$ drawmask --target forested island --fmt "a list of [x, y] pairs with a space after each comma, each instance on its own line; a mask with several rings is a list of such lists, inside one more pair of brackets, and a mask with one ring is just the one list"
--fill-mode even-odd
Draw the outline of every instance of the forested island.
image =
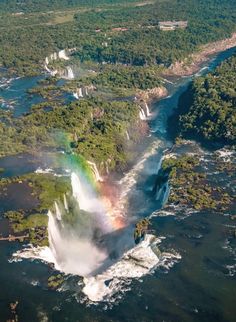
[[[177, 131], [179, 135], [185, 138], [190, 138], [196, 140], [201, 140], [208, 142], [235, 145], [236, 143], [236, 87], [235, 83], [236, 65], [236, 56], [234, 55], [226, 61], [221, 64], [214, 72], [207, 74], [207, 76], [196, 78], [183, 96], [180, 101], [180, 105], [178, 110], [179, 114], [177, 117], [179, 119]], [[170, 120], [171, 125], [172, 120]]]

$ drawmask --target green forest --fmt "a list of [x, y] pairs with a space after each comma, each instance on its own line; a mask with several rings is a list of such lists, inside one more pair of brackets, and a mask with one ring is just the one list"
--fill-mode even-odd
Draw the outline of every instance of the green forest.
[[236, 54], [222, 63], [214, 72], [210, 73], [203, 77], [196, 78], [192, 83], [188, 91], [184, 96], [180, 107], [179, 126], [179, 132], [181, 136], [197, 139], [201, 139], [205, 141], [217, 142], [225, 144], [236, 144], [236, 85], [235, 81], [236, 69]]
[[[142, 3], [141, 7], [138, 2], [130, 1], [83, 1], [39, 1], [26, 1], [18, 2], [13, 1], [2, 1], [0, 9], [0, 44], [0, 63], [5, 66], [20, 74], [36, 74], [40, 72], [45, 57], [56, 50], [66, 48], [77, 48], [74, 58], [81, 62], [92, 61], [98, 63], [125, 64], [138, 66], [157, 65], [167, 67], [177, 60], [181, 60], [198, 49], [200, 45], [228, 37], [235, 29], [236, 14], [234, 9], [236, 1], [230, 0], [217, 1], [213, 0], [206, 1], [186, 0], [168, 0]], [[188, 20], [188, 28], [169, 32], [159, 30], [158, 23], [163, 20]], [[125, 28], [122, 32], [114, 28]], [[29, 8], [25, 11], [17, 7]], [[27, 12], [34, 8], [37, 12]], [[96, 2], [97, 8], [91, 5]], [[57, 10], [65, 8], [62, 12]]]

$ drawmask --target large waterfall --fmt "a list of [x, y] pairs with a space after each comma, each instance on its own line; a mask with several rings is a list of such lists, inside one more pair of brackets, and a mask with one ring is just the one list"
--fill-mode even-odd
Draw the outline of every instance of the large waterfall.
[[[49, 220], [48, 223], [48, 232], [50, 249], [53, 255], [55, 267], [60, 270], [66, 273], [77, 274], [83, 276], [87, 276], [91, 274], [101, 265], [108, 255], [106, 251], [100, 244], [100, 237], [112, 231], [113, 227], [104, 202], [83, 177], [82, 175], [72, 172], [71, 177], [72, 195], [64, 195], [63, 200], [55, 202], [53, 208], [48, 213]], [[94, 166], [93, 162], [89, 163]]]
[[99, 243], [99, 237], [111, 231], [112, 227], [107, 214], [107, 210], [99, 197], [87, 183], [74, 171], [71, 175], [72, 195], [64, 196], [63, 201], [55, 202], [54, 207], [48, 213], [49, 220], [48, 223], [48, 232], [50, 249], [53, 255], [55, 267], [60, 270], [66, 273], [77, 274], [81, 276], [88, 276], [100, 266], [107, 257], [106, 251]]
[[[53, 255], [55, 268], [68, 274], [77, 274], [81, 276], [89, 276], [92, 272], [98, 268], [100, 264], [104, 261], [106, 257], [106, 253], [97, 247], [93, 242], [92, 235], [90, 237], [88, 232], [87, 236], [80, 237], [68, 228], [66, 229], [61, 227], [61, 222], [57, 220], [54, 214], [50, 210], [48, 214], [49, 217], [48, 230], [50, 249]], [[81, 226], [80, 230], [89, 228]]]

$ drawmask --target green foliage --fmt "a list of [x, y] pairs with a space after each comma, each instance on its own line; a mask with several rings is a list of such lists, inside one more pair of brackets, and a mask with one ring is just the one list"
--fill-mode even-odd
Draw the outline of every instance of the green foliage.
[[23, 231], [34, 229], [38, 227], [47, 227], [48, 219], [47, 215], [45, 214], [33, 214], [19, 221], [18, 222], [18, 223], [13, 224], [13, 228], [14, 232], [25, 232]]
[[151, 67], [153, 68], [142, 67], [128, 66], [119, 65], [115, 66], [105, 65], [100, 68], [99, 74], [90, 81], [96, 86], [99, 86], [113, 88], [121, 88], [132, 89], [136, 90], [139, 89], [144, 90], [160, 86], [161, 84], [158, 74], [160, 72], [160, 68]]
[[21, 222], [23, 220], [24, 216], [24, 214], [22, 212], [18, 211], [9, 211], [4, 214], [5, 218], [6, 218], [10, 221], [8, 222]]
[[55, 103], [49, 105], [52, 109], [48, 110], [34, 107], [33, 113], [27, 115], [20, 118], [12, 118], [7, 114], [1, 113], [5, 116], [0, 123], [1, 128], [0, 135], [1, 142], [0, 153], [3, 155], [15, 154], [20, 152], [37, 151], [41, 148], [49, 147], [52, 148], [60, 148], [68, 150], [68, 146], [67, 141], [57, 140], [60, 132], [67, 134], [67, 136], [71, 143], [71, 147], [76, 153], [81, 155], [87, 159], [91, 159], [100, 162], [104, 162], [111, 158], [110, 168], [114, 168], [117, 163], [125, 165], [126, 161], [126, 157], [125, 152], [127, 144], [125, 131], [130, 128], [130, 136], [135, 141], [141, 134], [139, 131], [138, 107], [135, 103], [118, 101], [107, 102], [96, 99], [92, 99], [74, 102], [67, 106]]
[[63, 284], [64, 280], [64, 278], [62, 274], [56, 274], [58, 275], [53, 275], [48, 278], [48, 286], [49, 288], [54, 290], [61, 286]]
[[224, 144], [235, 144], [236, 140], [236, 87], [235, 83], [236, 73], [236, 56], [233, 56], [223, 63], [213, 72], [204, 77], [196, 78], [193, 82], [189, 91], [191, 94], [191, 98], [189, 99], [190, 105], [186, 105], [185, 110], [179, 118], [179, 127], [181, 135], [193, 138], [203, 139], [212, 142], [220, 142]]
[[[98, 62], [129, 64], [137, 66], [156, 65], [168, 66], [177, 60], [181, 60], [191, 53], [197, 50], [200, 45], [227, 37], [235, 30], [235, 0], [224, 0], [220, 1], [210, 0], [206, 1], [186, 0], [181, 1], [173, 0], [156, 1], [152, 4], [148, 4], [144, 6], [136, 6], [130, 1], [115, 1], [104, 0], [98, 2], [94, 0], [86, 2], [87, 10], [79, 10], [79, 6], [85, 5], [85, 1], [23, 1], [19, 2], [13, 1], [3, 1], [1, 10], [24, 11], [24, 15], [13, 16], [9, 14], [2, 14], [0, 26], [2, 30], [0, 37], [1, 46], [0, 51], [0, 62], [20, 74], [34, 74], [39, 72], [45, 57], [59, 48], [78, 48], [74, 56], [83, 61], [91, 60]], [[188, 20], [188, 27], [184, 30], [177, 30], [173, 32], [159, 31], [158, 22], [164, 20], [181, 20]], [[74, 19], [63, 23], [55, 23], [57, 15], [56, 8], [73, 8], [75, 13]], [[93, 5], [102, 5], [100, 9], [92, 9]], [[113, 30], [121, 27], [128, 30], [122, 31]], [[40, 11], [36, 14], [28, 13], [33, 11]], [[94, 32], [97, 28], [102, 30], [99, 32]]]
[[51, 206], [54, 201], [62, 197], [66, 192], [70, 191], [71, 188], [69, 179], [65, 177], [57, 177], [53, 175], [49, 174], [45, 175], [46, 174], [28, 174], [23, 177], [24, 179], [28, 181], [30, 186], [33, 188], [33, 192], [37, 195], [40, 201], [40, 205], [38, 209], [39, 211], [50, 209]]
[[211, 185], [211, 181], [208, 179], [206, 174], [201, 171], [200, 162], [193, 156], [184, 155], [182, 156], [178, 156], [175, 158], [164, 159], [162, 164], [162, 168], [164, 172], [169, 171], [169, 181], [171, 188], [169, 198], [169, 202], [180, 205], [187, 205], [197, 210], [210, 209], [215, 209], [222, 210], [231, 203], [232, 199], [227, 193], [223, 193], [223, 191], [220, 187], [216, 187]]

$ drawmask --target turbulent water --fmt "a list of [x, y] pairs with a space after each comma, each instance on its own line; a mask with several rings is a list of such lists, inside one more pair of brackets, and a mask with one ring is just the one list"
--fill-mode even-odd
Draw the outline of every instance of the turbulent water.
[[[45, 249], [39, 254], [35, 253], [35, 258], [41, 257], [47, 260], [51, 256], [51, 262], [57, 263], [59, 269], [66, 270], [68, 264], [63, 258], [75, 258], [74, 262], [69, 264], [70, 269], [66, 272], [85, 276], [84, 278], [69, 275], [61, 288], [61, 292], [50, 292], [45, 289], [48, 277], [51, 273], [48, 267], [39, 261], [8, 262], [12, 252], [19, 250], [16, 244], [0, 243], [1, 287], [3, 296], [0, 302], [0, 311], [5, 320], [8, 313], [7, 303], [19, 298], [23, 321], [144, 321], [234, 321], [235, 313], [234, 297], [236, 284], [235, 278], [236, 248], [235, 242], [225, 231], [234, 223], [226, 216], [206, 212], [197, 214], [190, 209], [181, 210], [169, 209], [160, 210], [168, 195], [168, 187], [153, 196], [153, 188], [155, 177], [159, 170], [164, 151], [172, 145], [166, 132], [166, 120], [176, 106], [179, 96], [187, 88], [190, 78], [177, 80], [174, 85], [168, 84], [170, 95], [153, 106], [151, 116], [143, 109], [144, 116], [149, 118], [152, 135], [149, 139], [149, 145], [139, 161], [117, 184], [122, 188], [117, 211], [125, 213], [132, 220], [128, 228], [112, 234], [106, 220], [98, 229], [107, 229], [107, 239], [105, 245], [112, 241], [112, 248], [96, 247], [91, 253], [94, 243], [90, 244], [87, 235], [84, 244], [72, 235], [66, 241], [62, 233], [62, 212], [68, 208], [70, 202], [66, 195], [62, 205], [55, 206], [49, 213], [49, 225], [52, 229], [50, 244], [58, 249]], [[152, 228], [158, 237], [149, 234], [144, 242], [134, 247], [132, 223], [144, 216], [151, 216]], [[83, 197], [77, 175], [72, 173], [71, 180], [74, 200], [79, 196], [81, 209], [86, 212], [95, 212], [92, 204], [96, 205], [96, 213], [99, 208], [97, 196], [92, 203], [86, 203], [87, 193]], [[201, 71], [205, 72], [214, 67], [230, 53], [227, 53], [218, 57]], [[95, 227], [101, 220], [102, 209], [94, 223], [89, 222], [89, 227]], [[83, 267], [83, 260], [77, 261], [77, 257], [86, 259], [86, 263], [91, 262], [91, 267]], [[206, 154], [202, 154], [204, 161], [208, 167], [211, 161]], [[106, 262], [108, 254], [113, 254], [113, 258]], [[92, 301], [102, 301], [94, 307]], [[101, 269], [100, 264], [105, 260], [106, 265]], [[98, 269], [96, 274], [90, 272]], [[221, 151], [224, 157], [228, 157]], [[223, 180], [227, 181], [223, 174]]]

